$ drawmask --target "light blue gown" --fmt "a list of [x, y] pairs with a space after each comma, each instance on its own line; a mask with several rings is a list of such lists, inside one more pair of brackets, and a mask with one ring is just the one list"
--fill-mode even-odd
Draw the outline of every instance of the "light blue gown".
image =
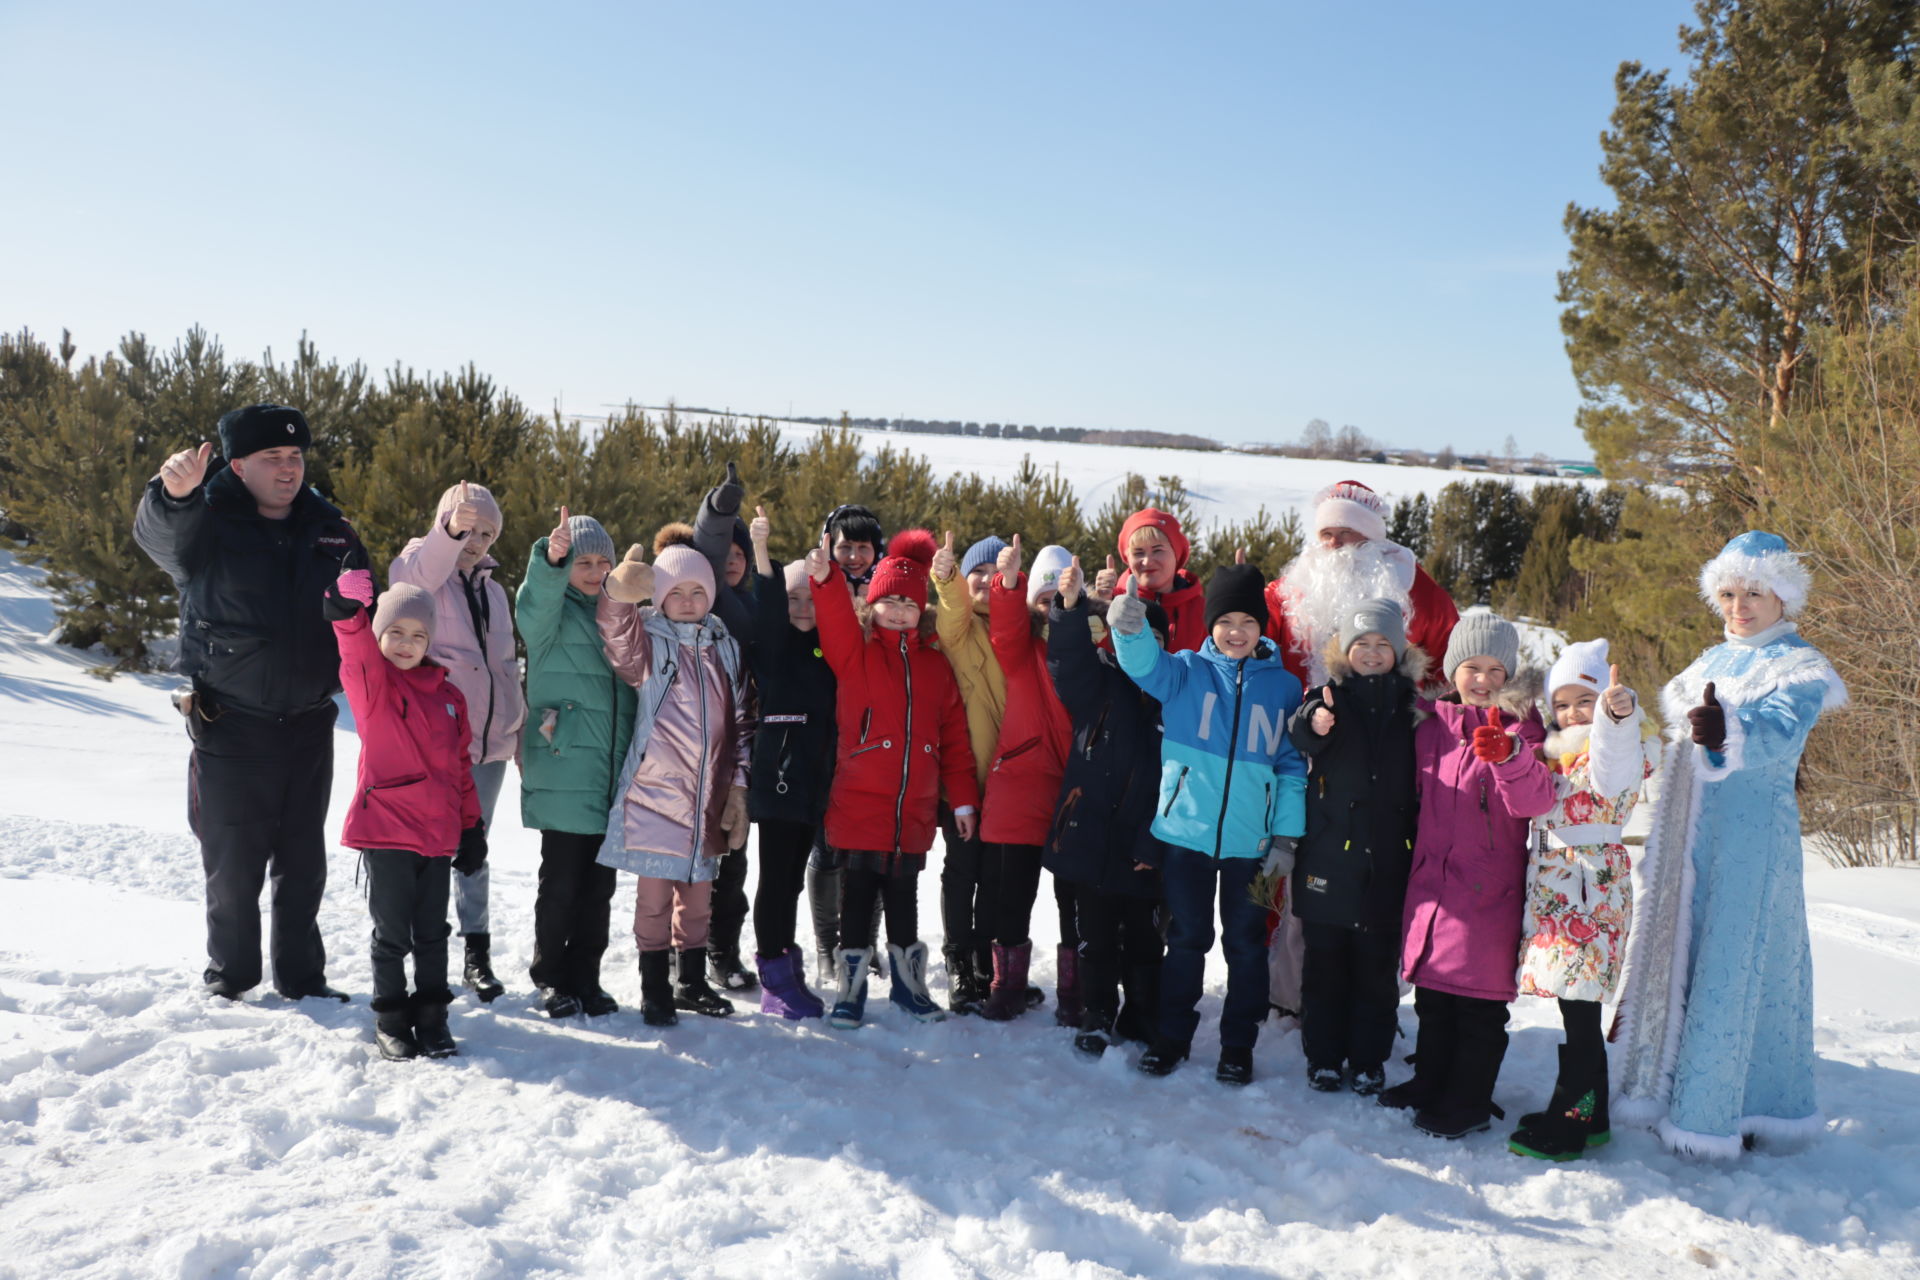
[[[1669, 1147], [1698, 1155], [1737, 1156], [1745, 1134], [1788, 1140], [1813, 1138], [1825, 1127], [1814, 1093], [1812, 971], [1804, 894], [1802, 834], [1794, 781], [1808, 734], [1823, 711], [1844, 704], [1847, 690], [1824, 656], [1784, 621], [1757, 636], [1730, 639], [1708, 650], [1664, 689], [1662, 703], [1671, 733], [1661, 805], [1649, 843], [1641, 912], [1636, 912], [1623, 1005], [1627, 1034], [1617, 1116], [1655, 1126]], [[1709, 681], [1726, 713], [1728, 733], [1722, 752], [1709, 752], [1688, 740], [1687, 710], [1699, 704]]]

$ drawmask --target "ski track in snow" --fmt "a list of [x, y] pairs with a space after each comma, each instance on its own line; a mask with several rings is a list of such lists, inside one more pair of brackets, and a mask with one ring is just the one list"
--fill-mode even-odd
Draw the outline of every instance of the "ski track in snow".
[[[1808, 908], [1809, 926], [1814, 933], [1841, 941], [1909, 965], [1920, 966], [1920, 925], [1879, 912], [1845, 905], [1814, 902]], [[1913, 979], [1920, 982], [1920, 974], [1914, 974]]]

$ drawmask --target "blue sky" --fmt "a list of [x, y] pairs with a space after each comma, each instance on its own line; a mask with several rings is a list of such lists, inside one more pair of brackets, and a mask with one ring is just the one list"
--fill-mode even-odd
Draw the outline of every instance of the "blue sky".
[[289, 351], [304, 329], [329, 355], [440, 370], [473, 361], [535, 407], [587, 412], [630, 398], [779, 413], [931, 417], [1191, 431], [1227, 440], [1292, 440], [1313, 416], [1395, 443], [1476, 452], [1513, 435], [1527, 452], [1585, 455], [1553, 300], [1566, 203], [1603, 200], [1595, 168], [1620, 60], [1674, 67], [1686, 3], [1387, 5], [1148, 3], [461, 5], [27, 5], [0, 0], [0, 104], [11, 124], [0, 225], [0, 324], [102, 351], [131, 329], [168, 343], [199, 322], [239, 355]]

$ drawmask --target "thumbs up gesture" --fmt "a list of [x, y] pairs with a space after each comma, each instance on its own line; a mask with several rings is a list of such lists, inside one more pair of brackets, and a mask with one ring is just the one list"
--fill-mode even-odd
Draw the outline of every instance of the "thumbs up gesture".
[[1323, 689], [1321, 696], [1322, 705], [1315, 709], [1309, 721], [1309, 728], [1317, 736], [1325, 737], [1334, 729], [1336, 718], [1333, 710], [1334, 700], [1334, 686], [1330, 684]]
[[1609, 685], [1602, 693], [1600, 701], [1610, 718], [1617, 723], [1631, 715], [1635, 704], [1635, 694], [1620, 683], [1618, 664], [1612, 664], [1609, 671]]
[[1015, 533], [1008, 544], [999, 553], [996, 560], [996, 570], [1003, 588], [1013, 590], [1017, 588], [1021, 571], [1022, 555], [1020, 534]]
[[1137, 579], [1129, 583], [1129, 589], [1114, 600], [1109, 607], [1107, 621], [1110, 630], [1122, 635], [1136, 635], [1144, 629], [1146, 621], [1146, 604], [1140, 593], [1140, 584]]
[[1714, 752], [1720, 752], [1725, 746], [1727, 729], [1725, 713], [1716, 696], [1715, 683], [1708, 682], [1703, 692], [1701, 704], [1688, 711], [1687, 718], [1690, 724], [1692, 741]]
[[942, 544], [936, 549], [930, 570], [932, 577], [937, 581], [943, 582], [950, 581], [957, 573], [957, 562], [954, 551], [954, 535], [950, 530], [945, 532]]
[[831, 552], [831, 542], [830, 535], [823, 534], [819, 545], [810, 549], [806, 557], [807, 573], [814, 583], [825, 583], [835, 567]]
[[176, 452], [163, 463], [159, 475], [166, 493], [176, 500], [185, 499], [196, 491], [204, 481], [213, 449], [211, 442], [204, 442], [196, 447]]
[[1108, 601], [1113, 597], [1118, 579], [1118, 572], [1114, 556], [1110, 554], [1105, 557], [1105, 568], [1096, 573], [1093, 586], [1090, 594], [1097, 600]]
[[1486, 724], [1475, 729], [1472, 741], [1473, 752], [1478, 759], [1493, 764], [1502, 763], [1512, 757], [1517, 739], [1506, 731], [1499, 707], [1489, 709]]
[[563, 504], [559, 510], [558, 525], [549, 533], [547, 555], [548, 562], [557, 567], [567, 562], [571, 547], [570, 513], [567, 507]]
[[472, 531], [483, 517], [481, 507], [470, 499], [468, 482], [463, 480], [460, 484], [456, 505], [448, 514], [445, 524], [447, 532], [456, 538], [463, 538]]
[[622, 562], [606, 578], [604, 588], [608, 596], [618, 602], [636, 604], [652, 598], [654, 589], [654, 572], [652, 566], [645, 562], [646, 548], [641, 544], [632, 544]]
[[1075, 607], [1085, 585], [1085, 575], [1077, 555], [1071, 558], [1070, 565], [1062, 571], [1057, 581], [1061, 608], [1071, 609]]

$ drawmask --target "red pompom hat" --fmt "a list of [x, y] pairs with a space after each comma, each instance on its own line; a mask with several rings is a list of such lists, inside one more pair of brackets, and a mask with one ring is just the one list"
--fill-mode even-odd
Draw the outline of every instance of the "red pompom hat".
[[888, 596], [904, 597], [925, 609], [930, 569], [937, 545], [933, 533], [923, 529], [909, 529], [896, 534], [889, 545], [887, 555], [874, 567], [865, 598], [871, 603]]

